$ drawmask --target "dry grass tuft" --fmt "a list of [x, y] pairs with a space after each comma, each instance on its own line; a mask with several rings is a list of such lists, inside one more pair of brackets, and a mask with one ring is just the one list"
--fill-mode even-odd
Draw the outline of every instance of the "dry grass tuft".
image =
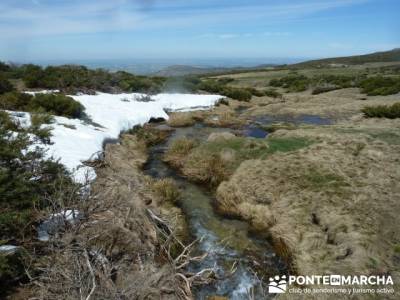
[[177, 139], [172, 142], [164, 156], [164, 160], [169, 163], [173, 166], [178, 168], [182, 166], [185, 158], [189, 153], [196, 145], [196, 143], [194, 140], [186, 138], [180, 138], [178, 139]]
[[171, 113], [167, 122], [169, 126], [174, 127], [186, 127], [191, 126], [196, 122], [196, 118], [194, 116], [191, 112], [174, 112], [176, 113]]
[[161, 203], [165, 202], [169, 202], [176, 203], [180, 197], [180, 193], [179, 188], [174, 180], [169, 178], [164, 178], [162, 179], [157, 180], [152, 184], [152, 188], [154, 192], [161, 201]]
[[202, 151], [196, 151], [191, 153], [183, 166], [182, 170], [185, 175], [186, 176], [193, 180], [208, 184], [212, 186], [217, 186], [219, 183], [228, 178], [230, 172], [226, 163], [219, 154], [213, 153], [209, 153]]

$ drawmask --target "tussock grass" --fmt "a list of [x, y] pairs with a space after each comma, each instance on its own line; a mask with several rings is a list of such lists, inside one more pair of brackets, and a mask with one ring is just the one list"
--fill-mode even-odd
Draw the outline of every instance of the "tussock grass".
[[161, 201], [163, 203], [165, 202], [169, 202], [176, 203], [180, 197], [180, 193], [179, 188], [174, 180], [169, 178], [164, 178], [162, 179], [157, 180], [152, 184], [152, 188], [154, 192]]
[[194, 140], [186, 138], [180, 138], [173, 141], [166, 152], [163, 159], [167, 162], [171, 164], [173, 166], [178, 168], [182, 166], [183, 165], [185, 156], [187, 156], [190, 151], [196, 146], [196, 142]]
[[186, 138], [179, 138], [181, 139], [177, 139], [172, 143], [167, 152], [167, 156], [168, 154], [175, 155], [184, 155], [188, 154], [191, 149], [193, 149], [196, 144], [194, 140]]
[[221, 182], [229, 177], [243, 161], [251, 159], [264, 159], [275, 152], [288, 152], [297, 150], [311, 145], [313, 142], [305, 138], [287, 138], [275, 137], [264, 139], [257, 139], [241, 137], [231, 137], [228, 139], [211, 139], [196, 146], [194, 140], [183, 139], [177, 140], [172, 143], [165, 156], [165, 160], [175, 167], [180, 168], [184, 175], [195, 181], [209, 184], [215, 187]]
[[258, 159], [244, 161], [229, 179], [221, 183], [217, 190], [217, 206], [219, 211], [228, 215], [240, 217], [250, 222], [254, 229], [270, 233], [279, 254], [290, 262], [294, 272], [305, 275], [329, 272], [348, 274], [381, 274], [385, 272], [398, 272], [398, 268], [391, 259], [400, 244], [400, 236], [397, 229], [400, 225], [398, 215], [400, 205], [397, 200], [400, 190], [397, 184], [400, 174], [397, 169], [399, 157], [398, 146], [386, 143], [378, 142], [367, 134], [361, 136], [359, 132], [339, 134], [334, 129], [320, 129], [279, 131], [279, 138], [291, 139], [289, 143], [280, 140], [277, 149], [289, 150], [294, 145], [302, 145], [301, 142], [291, 140], [302, 135], [317, 140], [324, 136], [324, 142], [300, 151], [292, 151], [284, 153], [277, 151], [265, 160]]
[[159, 130], [151, 126], [146, 125], [144, 126], [136, 125], [131, 129], [124, 133], [134, 135], [141, 141], [144, 142], [146, 146], [152, 146], [158, 144], [162, 142], [169, 136], [170, 132], [171, 131], [165, 130]]
[[168, 122], [167, 122], [169, 126], [174, 127], [185, 127], [193, 125], [195, 122], [195, 118], [194, 118], [192, 113], [188, 112], [179, 112], [175, 113], [172, 113], [169, 117]]

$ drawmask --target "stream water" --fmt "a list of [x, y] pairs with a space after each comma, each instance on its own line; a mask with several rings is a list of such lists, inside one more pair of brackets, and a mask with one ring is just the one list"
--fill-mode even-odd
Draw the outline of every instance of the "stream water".
[[[189, 271], [198, 271], [205, 268], [215, 267], [218, 280], [209, 285], [196, 288], [194, 292], [197, 299], [207, 299], [207, 296], [225, 296], [232, 300], [249, 299], [249, 292], [253, 289], [255, 299], [267, 299], [272, 296], [268, 296], [260, 283], [267, 282], [268, 278], [261, 279], [260, 277], [286, 273], [285, 264], [275, 254], [272, 247], [267, 241], [250, 233], [248, 224], [242, 221], [225, 218], [217, 214], [214, 210], [213, 203], [214, 199], [212, 194], [204, 187], [190, 182], [178, 174], [162, 161], [162, 157], [168, 146], [174, 139], [184, 136], [199, 139], [205, 139], [211, 132], [226, 131], [228, 129], [208, 128], [198, 124], [188, 128], [178, 128], [170, 137], [167, 142], [151, 148], [149, 160], [145, 167], [145, 172], [156, 178], [171, 177], [175, 179], [180, 188], [182, 196], [179, 204], [186, 216], [193, 238], [202, 238], [196, 247], [195, 252], [208, 254], [204, 260], [189, 266]], [[263, 274], [255, 275], [254, 270], [263, 270]]]

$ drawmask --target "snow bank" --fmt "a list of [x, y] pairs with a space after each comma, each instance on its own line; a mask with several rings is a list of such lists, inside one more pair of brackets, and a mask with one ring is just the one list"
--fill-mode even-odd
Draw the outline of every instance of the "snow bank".
[[34, 91], [25, 91], [25, 93], [33, 95], [38, 94], [46, 94], [59, 93], [60, 91], [56, 89], [52, 90], [48, 90]]
[[152, 118], [160, 118], [169, 119], [165, 110], [187, 110], [203, 108], [208, 108], [216, 103], [222, 96], [214, 95], [172, 94], [159, 94], [151, 97], [155, 101], [145, 102], [138, 101], [144, 94], [133, 93], [129, 94], [114, 94], [98, 93], [95, 95], [86, 95], [70, 96], [85, 106], [85, 111], [94, 123], [99, 124], [101, 127], [89, 124], [77, 119], [70, 119], [62, 117], [55, 117], [55, 122], [49, 126], [53, 127], [51, 140], [53, 144], [47, 147], [47, 156], [57, 159], [74, 173], [75, 180], [79, 182], [83, 182], [87, 174], [91, 180], [95, 175], [92, 168], [82, 166], [82, 161], [89, 159], [95, 153], [102, 150], [102, 144], [105, 138], [117, 138], [121, 131], [129, 129], [138, 124], [142, 125], [147, 122]]
[[18, 249], [19, 248], [18, 246], [10, 245], [1, 245], [0, 248], [0, 253], [7, 254], [11, 254], [15, 253]]

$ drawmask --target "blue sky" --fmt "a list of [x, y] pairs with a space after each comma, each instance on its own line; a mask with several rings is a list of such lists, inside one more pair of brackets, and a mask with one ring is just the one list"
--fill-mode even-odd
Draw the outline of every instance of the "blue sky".
[[324, 57], [364, 53], [400, 47], [400, 0], [211, 0], [47, 0], [1, 0], [0, 5], [0, 60], [26, 61], [68, 59], [141, 59], [168, 58], [172, 59], [209, 58], [219, 58]]

